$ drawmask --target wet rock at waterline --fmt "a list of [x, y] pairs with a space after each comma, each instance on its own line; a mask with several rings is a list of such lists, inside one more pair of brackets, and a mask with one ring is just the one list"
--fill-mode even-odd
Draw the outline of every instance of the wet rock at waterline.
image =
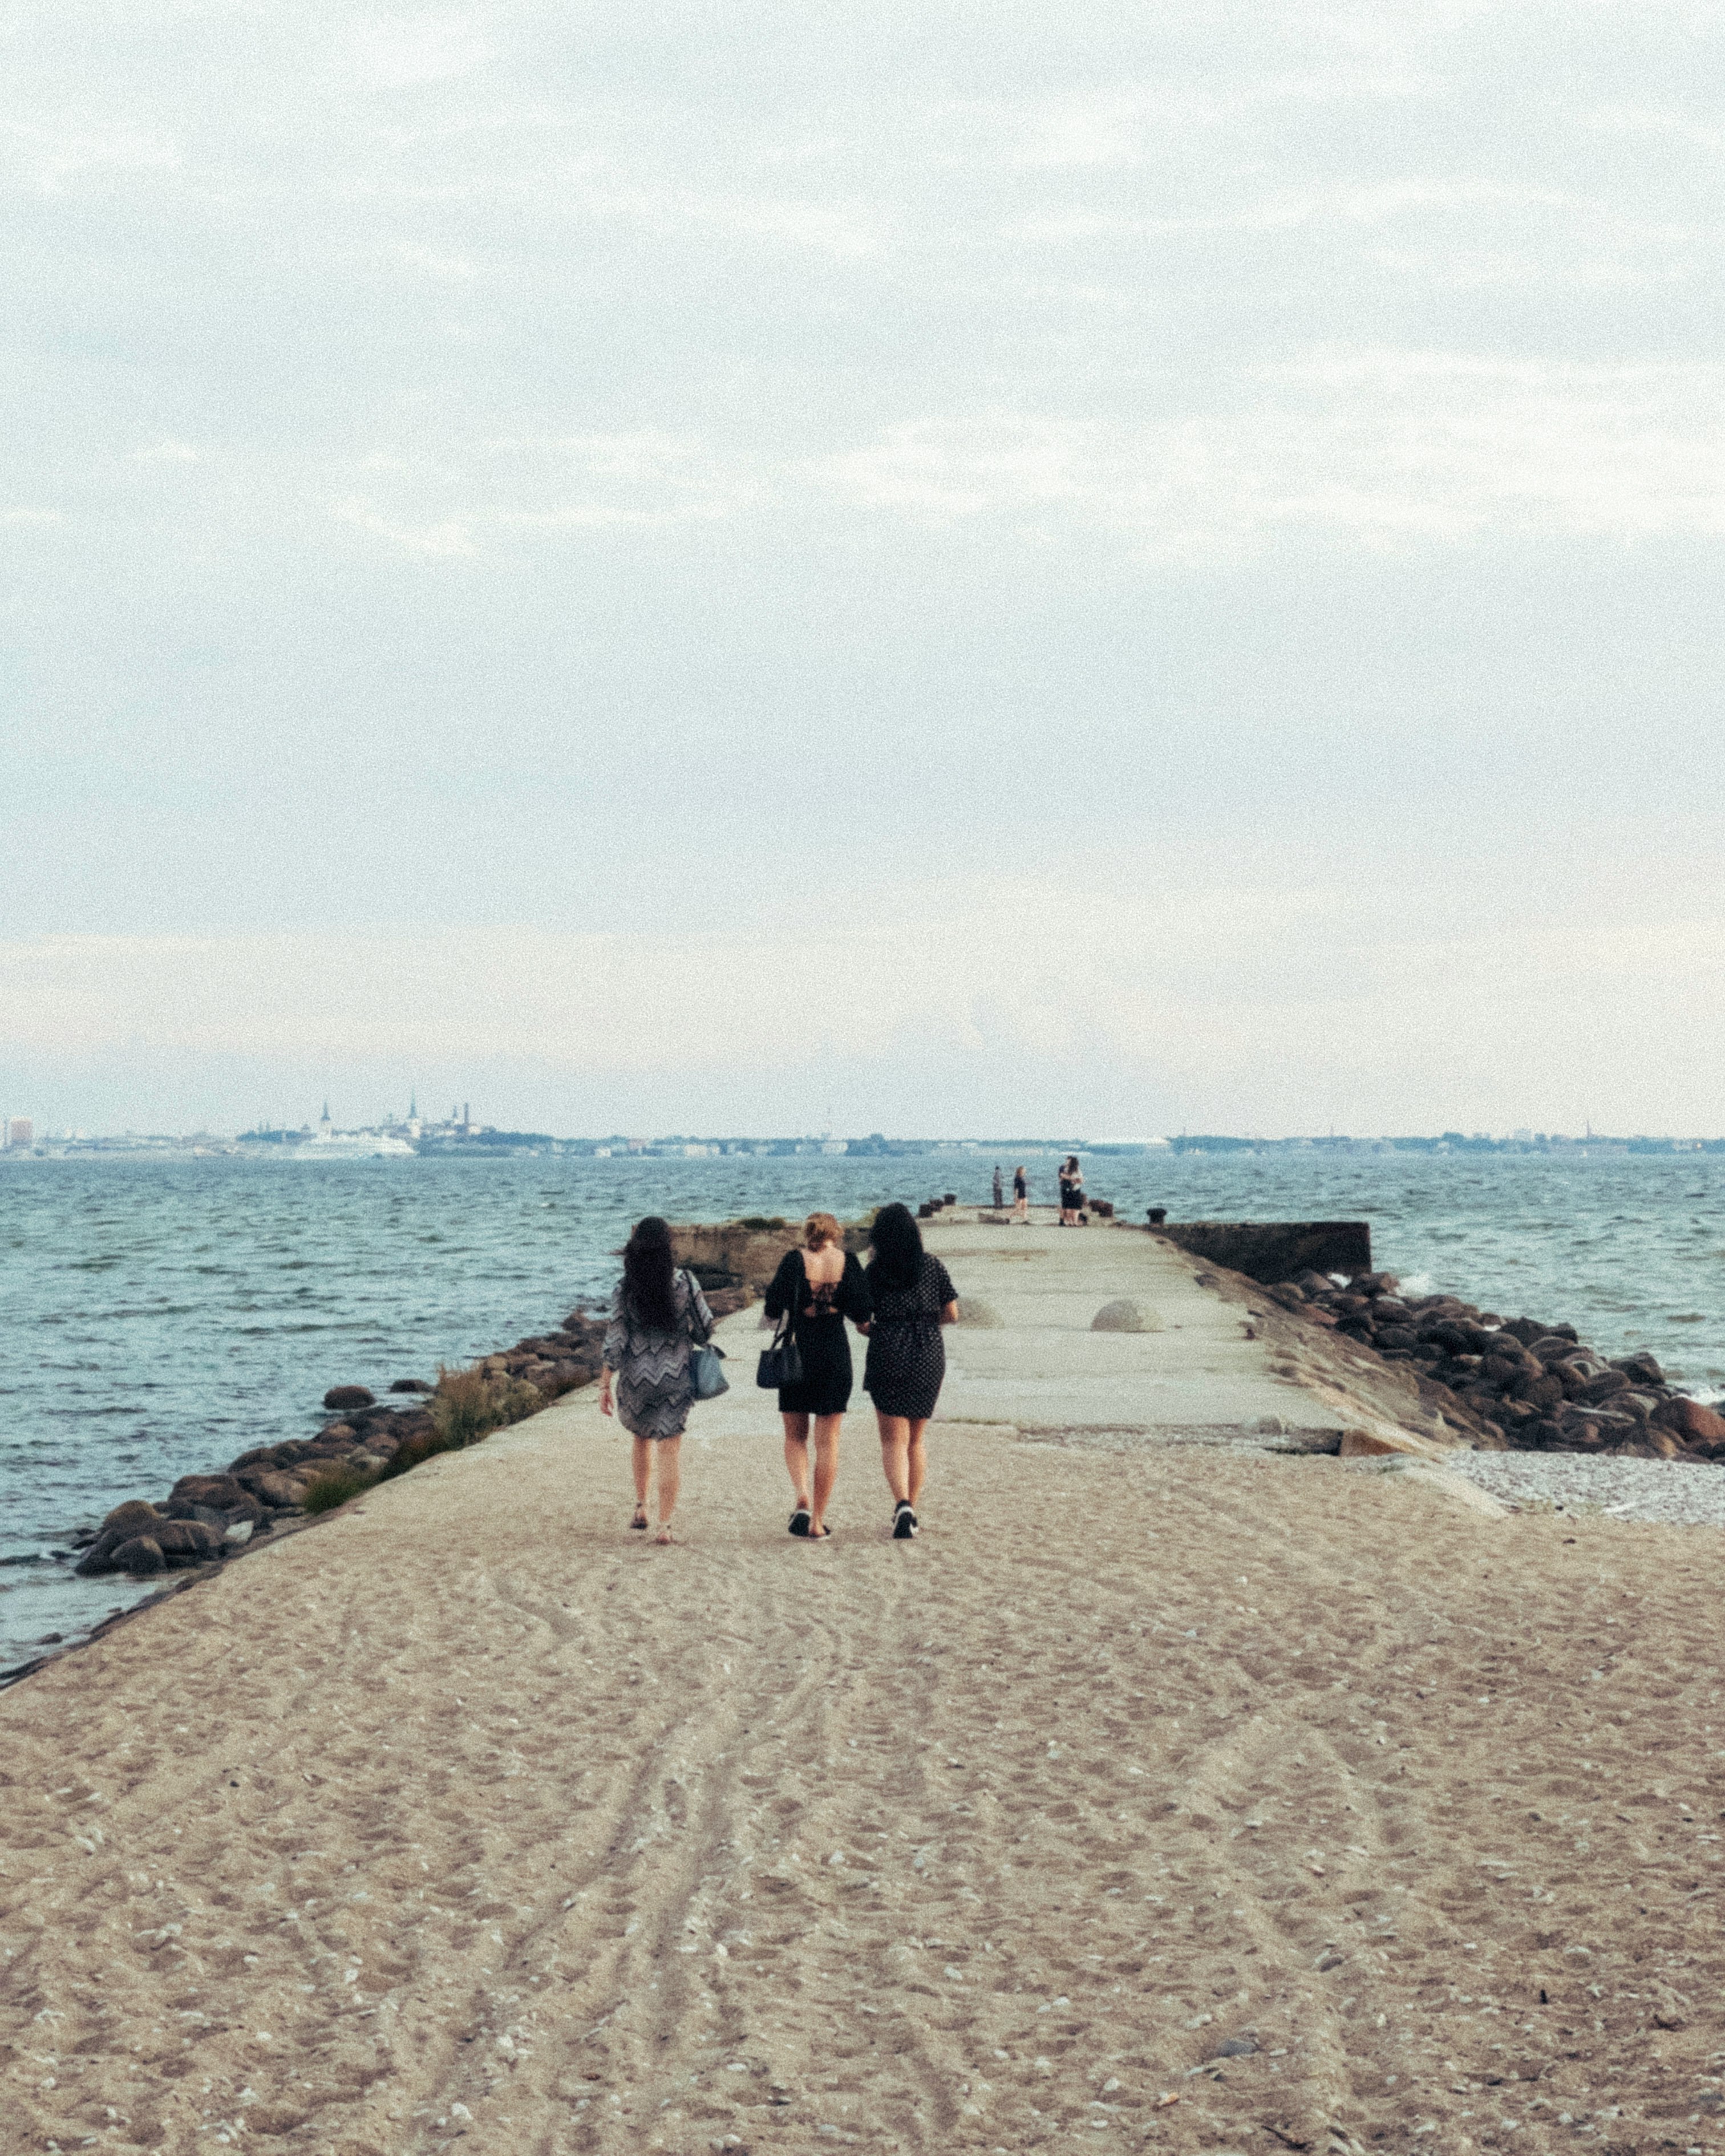
[[151, 1537], [135, 1536], [121, 1543], [114, 1552], [112, 1560], [104, 1569], [127, 1573], [134, 1577], [151, 1576], [166, 1569], [166, 1558], [159, 1543]]

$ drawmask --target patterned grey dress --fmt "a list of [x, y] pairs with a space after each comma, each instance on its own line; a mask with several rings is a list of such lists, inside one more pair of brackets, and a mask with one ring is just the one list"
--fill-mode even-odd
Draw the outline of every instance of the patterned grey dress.
[[623, 1283], [614, 1290], [603, 1348], [604, 1363], [618, 1373], [617, 1398], [619, 1419], [633, 1435], [657, 1440], [681, 1435], [694, 1396], [689, 1366], [690, 1342], [707, 1341], [716, 1322], [699, 1286], [690, 1274], [680, 1269], [672, 1276], [676, 1327], [670, 1332], [644, 1325], [626, 1305]]

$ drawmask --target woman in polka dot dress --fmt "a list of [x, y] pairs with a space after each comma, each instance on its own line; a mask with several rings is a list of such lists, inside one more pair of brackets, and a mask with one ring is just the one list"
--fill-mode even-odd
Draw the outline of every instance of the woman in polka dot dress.
[[893, 1537], [910, 1539], [918, 1532], [916, 1507], [926, 1471], [925, 1429], [937, 1404], [946, 1369], [941, 1327], [957, 1319], [957, 1292], [943, 1264], [924, 1250], [916, 1221], [906, 1205], [892, 1203], [877, 1213], [870, 1234], [872, 1256], [865, 1276], [874, 1305], [863, 1385], [875, 1407], [882, 1446], [883, 1469], [895, 1502]]

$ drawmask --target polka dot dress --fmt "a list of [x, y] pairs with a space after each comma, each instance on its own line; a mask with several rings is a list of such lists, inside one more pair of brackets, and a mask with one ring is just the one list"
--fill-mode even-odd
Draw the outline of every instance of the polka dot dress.
[[871, 1268], [869, 1277], [875, 1305], [863, 1384], [880, 1414], [923, 1421], [933, 1414], [945, 1373], [945, 1351], [938, 1314], [957, 1295], [944, 1264], [925, 1252], [916, 1283], [907, 1290], [880, 1286], [877, 1270]]

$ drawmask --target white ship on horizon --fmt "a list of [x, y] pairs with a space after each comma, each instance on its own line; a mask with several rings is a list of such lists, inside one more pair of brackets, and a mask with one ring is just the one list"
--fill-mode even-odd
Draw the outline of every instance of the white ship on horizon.
[[316, 1132], [305, 1142], [292, 1147], [286, 1157], [298, 1160], [344, 1158], [415, 1157], [415, 1147], [410, 1142], [386, 1132], [372, 1131], [338, 1131], [334, 1127], [326, 1101]]

